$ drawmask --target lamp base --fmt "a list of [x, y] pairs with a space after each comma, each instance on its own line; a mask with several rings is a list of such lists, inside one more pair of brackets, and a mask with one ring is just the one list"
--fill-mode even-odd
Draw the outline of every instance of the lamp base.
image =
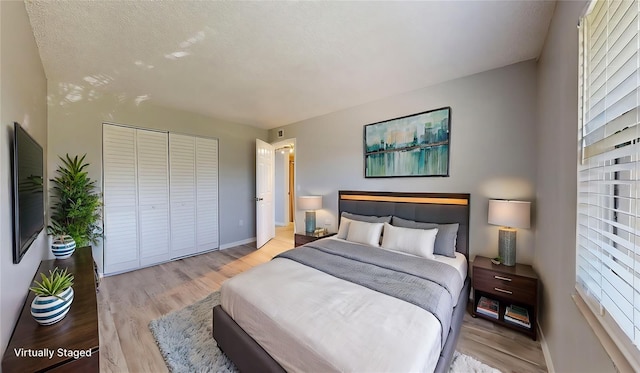
[[514, 266], [516, 263], [516, 229], [503, 227], [499, 229], [499, 255], [501, 258], [503, 265], [510, 266]]
[[305, 214], [305, 229], [306, 233], [312, 233], [315, 231], [316, 225], [316, 212], [314, 211], [306, 211]]

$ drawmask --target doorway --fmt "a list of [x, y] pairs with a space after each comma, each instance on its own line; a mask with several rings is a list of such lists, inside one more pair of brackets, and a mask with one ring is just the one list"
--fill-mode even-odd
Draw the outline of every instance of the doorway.
[[276, 239], [282, 240], [293, 245], [294, 235], [295, 205], [295, 139], [276, 142], [272, 144], [275, 149], [274, 182], [274, 191], [275, 223]]

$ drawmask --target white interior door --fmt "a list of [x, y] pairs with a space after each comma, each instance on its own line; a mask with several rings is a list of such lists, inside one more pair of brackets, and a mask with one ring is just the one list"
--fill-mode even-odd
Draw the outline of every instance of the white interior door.
[[195, 254], [197, 250], [196, 243], [196, 172], [195, 168], [196, 138], [192, 136], [169, 133], [170, 172], [170, 199], [171, 251], [171, 259]]
[[256, 229], [257, 247], [260, 248], [275, 236], [275, 217], [274, 194], [274, 168], [275, 158], [273, 146], [256, 138]]
[[159, 132], [143, 130], [136, 130], [138, 173], [138, 204], [140, 265], [144, 266], [162, 262], [170, 259], [169, 250], [169, 182], [168, 159], [168, 134], [164, 132]]
[[198, 137], [197, 136], [195, 157], [196, 163], [196, 232], [197, 252], [203, 252], [213, 250], [219, 248], [218, 195], [218, 140]]
[[103, 182], [104, 204], [104, 273], [109, 274], [134, 269], [139, 267], [138, 235], [137, 194], [136, 129], [110, 125], [103, 125]]

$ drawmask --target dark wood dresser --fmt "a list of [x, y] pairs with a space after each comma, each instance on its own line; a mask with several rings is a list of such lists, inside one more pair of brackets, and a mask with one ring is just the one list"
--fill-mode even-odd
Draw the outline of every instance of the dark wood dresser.
[[[40, 280], [40, 272], [46, 273], [56, 267], [65, 268], [74, 275], [74, 299], [69, 312], [64, 319], [57, 323], [49, 326], [40, 326], [33, 318], [30, 313], [30, 305], [35, 296], [30, 290], [2, 360], [2, 372], [6, 373], [17, 372], [39, 372], [43, 371], [58, 372], [99, 372], [99, 344], [98, 313], [96, 297], [96, 286], [93, 257], [91, 247], [83, 247], [76, 250], [71, 258], [63, 260], [50, 260], [42, 261], [34, 278]], [[20, 349], [29, 350], [36, 353], [48, 352], [53, 357], [22, 357], [15, 355]], [[73, 353], [91, 356], [75, 359]]]
[[[526, 334], [536, 341], [537, 335], [538, 289], [538, 278], [531, 265], [518, 264], [514, 266], [494, 265], [488, 257], [476, 256], [473, 265], [473, 286], [474, 292], [473, 316], [483, 318]], [[527, 310], [531, 326], [527, 327], [505, 319], [506, 308], [512, 306], [521, 307]], [[477, 307], [481, 297], [498, 302], [499, 306], [497, 318], [478, 312]]]

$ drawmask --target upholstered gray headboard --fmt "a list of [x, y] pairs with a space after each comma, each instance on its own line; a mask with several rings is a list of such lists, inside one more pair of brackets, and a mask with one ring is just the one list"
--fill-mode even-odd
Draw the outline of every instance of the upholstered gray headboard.
[[469, 260], [469, 225], [470, 195], [459, 193], [418, 193], [384, 192], [346, 191], [339, 191], [338, 202], [339, 216], [344, 212], [373, 216], [386, 216], [390, 215], [415, 221], [437, 223], [460, 223], [456, 244], [456, 251], [464, 254]]

